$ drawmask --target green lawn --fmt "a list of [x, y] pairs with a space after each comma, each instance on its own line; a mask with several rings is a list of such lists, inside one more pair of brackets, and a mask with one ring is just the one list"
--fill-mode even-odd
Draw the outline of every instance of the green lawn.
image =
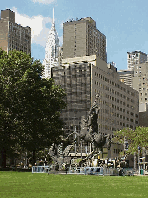
[[125, 177], [107, 176], [81, 175], [52, 175], [35, 173], [35, 174], [30, 173], [12, 172], [0, 172], [0, 198], [56, 198], [56, 197], [60, 198], [64, 197], [65, 198], [130, 198], [128, 197], [135, 198], [148, 198], [148, 176], [141, 177], [143, 176]]

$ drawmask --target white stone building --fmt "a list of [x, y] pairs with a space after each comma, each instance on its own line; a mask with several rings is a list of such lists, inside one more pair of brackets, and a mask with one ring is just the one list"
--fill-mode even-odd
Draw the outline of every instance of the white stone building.
[[51, 29], [50, 28], [48, 39], [46, 43], [45, 52], [45, 59], [43, 61], [44, 70], [43, 74], [43, 78], [51, 78], [51, 68], [59, 65], [59, 40], [57, 32], [55, 28], [54, 15], [54, 7], [53, 9], [53, 21]]

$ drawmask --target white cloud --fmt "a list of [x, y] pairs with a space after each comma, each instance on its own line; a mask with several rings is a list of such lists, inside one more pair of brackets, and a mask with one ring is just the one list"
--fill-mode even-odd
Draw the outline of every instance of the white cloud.
[[38, 2], [39, 3], [46, 4], [50, 4], [56, 0], [32, 0], [34, 3]]
[[52, 23], [52, 19], [49, 17], [44, 17], [40, 15], [31, 17], [27, 16], [28, 15], [18, 13], [17, 8], [13, 7], [12, 9], [15, 13], [15, 22], [22, 25], [24, 27], [28, 26], [31, 27], [31, 42], [34, 43], [38, 44], [44, 47], [45, 47], [48, 36], [49, 30], [46, 26], [47, 23]]
[[63, 36], [60, 36], [59, 39], [60, 46], [62, 46], [63, 42]]

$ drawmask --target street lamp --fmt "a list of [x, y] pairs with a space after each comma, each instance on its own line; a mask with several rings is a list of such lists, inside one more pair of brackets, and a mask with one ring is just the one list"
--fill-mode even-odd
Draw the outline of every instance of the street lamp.
[[81, 140], [81, 160], [82, 158], [82, 138]]
[[74, 130], [75, 136], [75, 157], [76, 155], [76, 125], [75, 128], [75, 132]]
[[140, 162], [140, 151], [141, 147], [139, 145], [138, 147], [138, 165], [139, 175], [140, 173], [140, 164], [139, 166]]

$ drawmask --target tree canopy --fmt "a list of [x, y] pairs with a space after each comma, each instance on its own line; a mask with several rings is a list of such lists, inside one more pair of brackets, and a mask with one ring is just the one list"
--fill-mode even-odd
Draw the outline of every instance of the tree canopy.
[[119, 131], [114, 132], [114, 138], [111, 140], [114, 142], [118, 142], [122, 144], [124, 144], [124, 141], [128, 141], [128, 151], [127, 149], [126, 153], [131, 154], [133, 154], [138, 151], [138, 147], [143, 148], [143, 146], [146, 150], [148, 147], [148, 127], [139, 127], [141, 126], [137, 127], [135, 128], [137, 129], [133, 130], [129, 128], [125, 128]]
[[[53, 142], [58, 143], [60, 140], [60, 135], [62, 134], [62, 130], [63, 122], [60, 118], [60, 112], [66, 105], [63, 99], [64, 99], [65, 95], [64, 90], [60, 86], [56, 85], [52, 79], [45, 79], [41, 78], [43, 70], [42, 64], [37, 60], [34, 61], [30, 56], [25, 53], [17, 51], [10, 51], [7, 56], [7, 53], [0, 49], [0, 149], [3, 159], [6, 154], [15, 149], [16, 144], [23, 149], [26, 149], [30, 151], [36, 151], [42, 148], [50, 146]], [[1, 165], [5, 167], [5, 164]]]

